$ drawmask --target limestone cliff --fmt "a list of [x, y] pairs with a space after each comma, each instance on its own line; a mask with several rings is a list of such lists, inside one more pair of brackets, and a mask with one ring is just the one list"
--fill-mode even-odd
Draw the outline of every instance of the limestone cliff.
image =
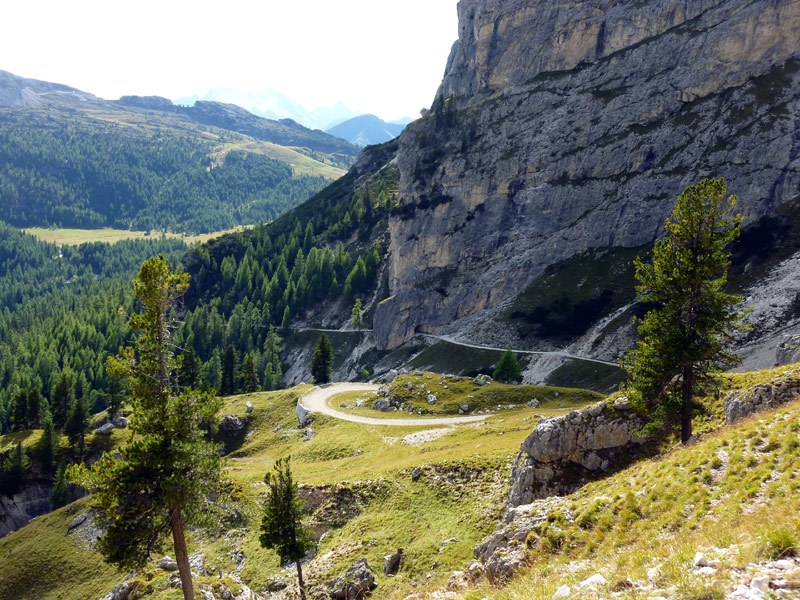
[[376, 342], [383, 348], [393, 348], [422, 332], [458, 331], [459, 320], [513, 298], [552, 265], [593, 248], [638, 246], [655, 240], [680, 191], [705, 176], [724, 176], [747, 223], [797, 196], [800, 186], [800, 3], [795, 0], [663, 0], [656, 2], [565, 0], [460, 0], [458, 34], [439, 94], [445, 99], [429, 115], [409, 125], [399, 139], [400, 203], [391, 219], [390, 297], [379, 306], [375, 321]]

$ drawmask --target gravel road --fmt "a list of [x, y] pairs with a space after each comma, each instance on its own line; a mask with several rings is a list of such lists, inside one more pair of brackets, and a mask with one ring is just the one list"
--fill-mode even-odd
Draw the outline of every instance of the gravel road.
[[335, 383], [320, 387], [315, 387], [300, 398], [299, 402], [305, 409], [311, 412], [317, 412], [348, 421], [365, 424], [388, 426], [412, 426], [453, 425], [485, 420], [486, 415], [437, 418], [426, 417], [412, 418], [381, 418], [367, 417], [341, 412], [330, 407], [327, 402], [331, 396], [341, 393], [356, 391], [373, 392], [378, 389], [379, 385], [354, 383]]

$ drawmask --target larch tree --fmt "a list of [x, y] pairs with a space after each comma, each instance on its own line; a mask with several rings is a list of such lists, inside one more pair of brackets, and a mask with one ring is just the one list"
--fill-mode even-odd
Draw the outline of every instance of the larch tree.
[[639, 332], [643, 339], [621, 361], [629, 376], [628, 393], [633, 405], [648, 416], [649, 422], [644, 431], [652, 432], [676, 422], [680, 422], [682, 443], [686, 443], [692, 436], [692, 420], [697, 408], [693, 399], [700, 388], [713, 381], [714, 374], [736, 363], [739, 358], [728, 349], [726, 342], [735, 331], [745, 329], [738, 306], [742, 298], [725, 292], [730, 261], [729, 245], [740, 233], [741, 217], [735, 214], [736, 196], [726, 197], [727, 188], [723, 179], [705, 179], [683, 191], [665, 227], [667, 236], [656, 242], [651, 263], [635, 260], [638, 297], [640, 301], [657, 305], [640, 320]]
[[297, 496], [298, 486], [294, 483], [290, 467], [290, 457], [278, 460], [274, 466], [274, 473], [266, 473], [265, 480], [269, 490], [265, 506], [261, 529], [260, 543], [263, 547], [276, 550], [282, 563], [292, 562], [296, 564], [301, 598], [305, 600], [306, 594], [302, 571], [301, 560], [313, 546], [308, 529], [303, 526], [302, 521], [304, 504]]
[[215, 512], [209, 500], [210, 494], [220, 488], [221, 464], [217, 446], [207, 441], [204, 427], [215, 418], [222, 401], [211, 394], [182, 389], [178, 382], [176, 359], [172, 351], [171, 336], [175, 328], [174, 309], [188, 287], [188, 274], [173, 274], [166, 259], [161, 256], [144, 261], [134, 287], [141, 312], [131, 315], [128, 324], [138, 335], [134, 347], [123, 348], [118, 356], [109, 359], [108, 367], [109, 375], [128, 379], [132, 412], [130, 427], [134, 435], [131, 441], [119, 450], [120, 459], [106, 452], [90, 469], [80, 464], [68, 469], [69, 478], [92, 493], [91, 503], [103, 516], [107, 528], [99, 541], [99, 549], [107, 561], [128, 568], [141, 567], [154, 552], [162, 551], [167, 533], [171, 532], [184, 600], [194, 600], [194, 594], [184, 530], [186, 523], [209, 523]]
[[364, 327], [362, 303], [360, 298], [356, 298], [351, 314], [351, 322], [352, 326], [356, 329], [361, 329]]

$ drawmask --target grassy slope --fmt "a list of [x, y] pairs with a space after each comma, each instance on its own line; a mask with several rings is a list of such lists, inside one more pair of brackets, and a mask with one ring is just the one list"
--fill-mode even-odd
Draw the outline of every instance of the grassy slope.
[[[45, 242], [61, 245], [79, 245], [85, 243], [101, 242], [113, 244], [120, 241], [130, 239], [150, 239], [162, 235], [161, 231], [151, 234], [147, 232], [115, 229], [111, 228], [91, 229], [54, 229], [37, 227], [21, 229], [26, 233], [30, 234]], [[162, 234], [167, 237], [183, 239], [187, 244], [203, 243], [226, 234], [244, 230], [249, 227], [236, 227], [238, 228], [207, 234], [188, 235], [168, 232]]]
[[[339, 572], [364, 555], [377, 572], [381, 593], [408, 590], [412, 581], [425, 581], [428, 574], [442, 584], [448, 570], [467, 562], [476, 543], [492, 529], [502, 510], [511, 462], [522, 440], [529, 433], [531, 417], [538, 410], [526, 408], [504, 411], [482, 424], [445, 428], [446, 435], [417, 447], [403, 442], [403, 436], [431, 428], [423, 422], [418, 427], [365, 426], [322, 416], [315, 418], [313, 440], [302, 442], [294, 411], [296, 399], [309, 386], [300, 386], [286, 391], [237, 396], [227, 399], [222, 412], [245, 416], [245, 400], [255, 405], [248, 429], [253, 432], [232, 445], [227, 460], [227, 470], [241, 514], [216, 532], [195, 531], [190, 540], [190, 550], [203, 549], [208, 566], [220, 566], [225, 573], [234, 570], [232, 539], [236, 539], [248, 558], [241, 577], [259, 591], [268, 577], [282, 574], [275, 553], [261, 549], [258, 543], [259, 495], [264, 492], [263, 478], [276, 459], [291, 454], [296, 480], [307, 485], [326, 485], [345, 482], [367, 498], [360, 516], [331, 531], [322, 541], [318, 555], [330, 554], [323, 563]], [[0, 568], [0, 598], [82, 600], [93, 596], [86, 586], [38, 584], [28, 589], [24, 583], [37, 563], [46, 571], [84, 572], [94, 583], [101, 577], [105, 584], [91, 589], [108, 590], [123, 577], [112, 569], [100, 570], [99, 556], [80, 547], [65, 529], [77, 510], [72, 506], [34, 520], [33, 524], [0, 540], [0, 556], [7, 557], [9, 548], [39, 547], [32, 535], [59, 550], [54, 563], [45, 554], [13, 553]], [[153, 600], [171, 598], [165, 573], [150, 568], [141, 574], [142, 589], [151, 590]], [[400, 546], [405, 547], [405, 566], [399, 576], [387, 579], [380, 573], [383, 557]], [[32, 445], [40, 433], [8, 435], [1, 443], [7, 448], [19, 438]], [[420, 481], [410, 482], [410, 471], [417, 466], [424, 467]], [[111, 445], [125, 442], [124, 432], [115, 430]], [[460, 540], [440, 547], [442, 541], [453, 538]], [[210, 585], [216, 579], [212, 577], [200, 580]], [[231, 530], [236, 532], [226, 540], [224, 534]], [[439, 564], [431, 571], [433, 561]]]
[[[780, 409], [760, 414], [735, 426], [725, 426], [705, 436], [700, 443], [686, 447], [677, 446], [663, 456], [641, 462], [608, 478], [591, 482], [567, 498], [566, 508], [550, 515], [550, 521], [529, 536], [527, 542], [530, 565], [526, 573], [502, 590], [471, 590], [466, 598], [514, 599], [549, 599], [563, 583], [572, 586], [599, 571], [609, 583], [599, 589], [600, 597], [622, 589], [621, 598], [645, 598], [671, 590], [677, 597], [691, 600], [721, 598], [740, 582], [749, 583], [744, 567], [779, 554], [775, 539], [779, 534], [793, 539], [800, 552], [800, 441], [800, 400]], [[700, 550], [710, 559], [722, 559], [716, 574], [702, 576], [691, 566], [694, 555]], [[735, 387], [745, 387], [776, 372], [748, 374], [734, 381]], [[618, 582], [631, 578], [637, 587], [630, 589]]]
[[[258, 547], [259, 497], [264, 491], [263, 476], [277, 458], [291, 454], [296, 480], [310, 486], [343, 483], [360, 494], [361, 514], [324, 536], [318, 554], [319, 558], [306, 567], [313, 580], [323, 567], [337, 573], [364, 555], [378, 574], [377, 597], [402, 598], [413, 589], [434, 589], [444, 585], [452, 569], [462, 569], [471, 559], [473, 547], [492, 530], [503, 508], [511, 460], [531, 428], [532, 415], [548, 413], [551, 407], [514, 409], [490, 416], [486, 423], [451, 427], [443, 436], [416, 447], [404, 442], [403, 437], [427, 427], [366, 426], [317, 416], [312, 441], [304, 442], [296, 429], [295, 400], [307, 388], [300, 386], [291, 390], [228, 398], [222, 412], [244, 416], [246, 399], [255, 406], [247, 429], [252, 432], [230, 448], [226, 464], [240, 512], [216, 532], [193, 531], [189, 550], [202, 549], [208, 566], [233, 571], [233, 551], [240, 547], [248, 558], [241, 577], [258, 592], [270, 576], [293, 577], [280, 570], [275, 554]], [[699, 581], [686, 564], [699, 548], [735, 546], [728, 560], [733, 567], [756, 558], [762, 535], [781, 526], [796, 528], [800, 507], [798, 471], [800, 467], [800, 405], [796, 404], [736, 427], [722, 427], [718, 406], [709, 406], [697, 429], [709, 431], [702, 443], [670, 451], [660, 458], [641, 462], [620, 473], [589, 484], [568, 498], [568, 509], [553, 517], [552, 525], [529, 537], [531, 569], [502, 590], [478, 588], [465, 592], [467, 598], [550, 598], [559, 584], [576, 582], [600, 570], [612, 584], [625, 577], [647, 581], [646, 570], [663, 561], [659, 586], [677, 585], [691, 599], [721, 584]], [[35, 520], [31, 525], [1, 540], [0, 598], [77, 599], [100, 597], [123, 577], [102, 563], [95, 553], [82, 549], [65, 530], [70, 519], [84, 509], [80, 502]], [[148, 599], [172, 599], [166, 574], [150, 567], [139, 576]], [[382, 557], [402, 546], [406, 551], [400, 575], [388, 579], [381, 574]], [[741, 388], [775, 376], [783, 370], [735, 375], [725, 388]], [[26, 587], [32, 570], [53, 575]], [[411, 482], [410, 471], [418, 465], [424, 469], [419, 482]], [[219, 584], [217, 577], [205, 577], [200, 584]], [[647, 597], [632, 590], [622, 597]], [[439, 546], [451, 537], [459, 541]]]
[[[523, 408], [528, 402], [535, 399], [541, 403], [537, 413], [563, 411], [601, 400], [604, 396], [592, 391], [556, 387], [521, 385], [512, 385], [494, 382], [483, 385], [476, 384], [472, 378], [439, 374], [428, 372], [421, 372], [413, 374], [402, 374], [387, 386], [391, 395], [399, 397], [407, 407], [417, 413], [434, 416], [469, 414], [479, 414]], [[400, 412], [382, 413], [371, 409], [372, 404], [378, 396], [374, 393], [355, 392], [337, 395], [328, 402], [334, 408], [339, 408], [343, 401], [353, 413], [376, 417], [398, 418], [406, 416]], [[363, 399], [366, 403], [366, 408], [357, 408], [354, 404], [356, 399]], [[430, 405], [427, 401], [428, 394], [436, 396], [435, 405]], [[461, 407], [468, 408], [460, 412]]]

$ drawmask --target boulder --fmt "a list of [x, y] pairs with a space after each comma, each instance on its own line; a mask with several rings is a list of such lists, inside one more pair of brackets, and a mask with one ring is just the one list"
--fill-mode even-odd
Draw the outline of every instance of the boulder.
[[377, 587], [374, 579], [374, 575], [369, 566], [366, 558], [361, 558], [354, 563], [344, 574], [328, 584], [329, 595], [335, 600], [352, 600], [366, 596]]
[[163, 570], [168, 571], [177, 571], [178, 567], [177, 562], [169, 556], [165, 556], [157, 561], [157, 566]]
[[113, 431], [114, 427], [112, 423], [108, 422], [94, 430], [95, 434], [105, 435], [109, 435]]
[[228, 434], [237, 434], [244, 430], [246, 426], [246, 421], [234, 415], [226, 414], [222, 416], [220, 428]]
[[312, 420], [310, 412], [303, 407], [298, 400], [296, 407], [296, 414], [300, 427], [305, 427], [309, 425]]
[[412, 482], [415, 482], [419, 480], [421, 476], [421, 467], [418, 466], [413, 469], [411, 476]]
[[534, 399], [529, 400], [526, 405], [527, 407], [532, 408], [537, 408], [540, 406], [540, 402], [538, 399], [534, 398]]
[[389, 400], [385, 398], [377, 398], [373, 404], [373, 409], [378, 411], [387, 412], [391, 408], [391, 404]]
[[112, 425], [117, 428], [124, 428], [128, 426], [128, 419], [120, 415], [115, 415], [111, 420]]
[[134, 596], [134, 593], [138, 587], [138, 582], [130, 583], [126, 581], [114, 587], [111, 592], [99, 600], [128, 600]]
[[253, 407], [252, 403], [248, 400], [245, 404], [246, 412], [248, 415], [252, 413], [253, 411]]
[[429, 405], [435, 405], [437, 401], [437, 396], [433, 394], [429, 394], [426, 396], [426, 400]]
[[620, 397], [615, 400], [613, 404], [614, 409], [619, 411], [623, 411], [632, 409], [633, 407], [631, 403], [627, 397]]
[[403, 548], [398, 548], [397, 552], [389, 555], [384, 555], [384, 566], [383, 571], [385, 575], [393, 575], [397, 573], [399, 569], [403, 553]]

